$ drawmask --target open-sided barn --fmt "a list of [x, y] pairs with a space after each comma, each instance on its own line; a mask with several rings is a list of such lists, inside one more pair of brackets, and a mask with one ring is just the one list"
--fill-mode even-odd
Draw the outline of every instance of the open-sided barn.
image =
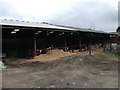
[[109, 41], [111, 33], [90, 29], [80, 28], [64, 26], [51, 24], [44, 22], [43, 23], [37, 22], [28, 22], [16, 20], [11, 20], [3, 19], [5, 20], [0, 20], [0, 27], [2, 30], [2, 52], [8, 57], [33, 57], [40, 53], [44, 53], [49, 49], [56, 49], [54, 48], [62, 49], [65, 51], [72, 50], [73, 52], [75, 48], [76, 49], [80, 51], [83, 49], [87, 49], [89, 50], [91, 49], [91, 45], [95, 45], [97, 44], [102, 46]]

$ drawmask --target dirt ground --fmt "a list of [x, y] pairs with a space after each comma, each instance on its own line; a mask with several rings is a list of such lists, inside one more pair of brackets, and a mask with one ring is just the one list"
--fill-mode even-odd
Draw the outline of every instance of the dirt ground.
[[2, 73], [3, 80], [2, 82], [3, 88], [117, 88], [118, 86], [118, 58], [110, 57], [107, 56], [103, 53], [100, 54], [97, 54], [89, 56], [86, 56], [82, 57], [81, 54], [72, 55], [72, 56], [63, 57], [59, 59], [52, 61], [42, 62], [44, 61], [26, 62], [28, 61], [22, 62], [20, 60], [18, 61], [14, 61], [14, 63], [10, 63], [8, 64], [8, 68], [3, 70]]

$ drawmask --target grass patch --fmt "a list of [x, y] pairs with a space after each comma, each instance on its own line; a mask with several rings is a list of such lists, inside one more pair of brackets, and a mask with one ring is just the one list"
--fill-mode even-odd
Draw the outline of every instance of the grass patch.
[[108, 58], [109, 58], [111, 57], [103, 53], [99, 53], [101, 54], [96, 54], [97, 57], [105, 59]]
[[120, 53], [118, 52], [108, 52], [106, 53], [101, 53], [93, 55], [90, 55], [90, 57], [97, 57], [102, 59], [113, 58], [120, 58]]
[[112, 57], [120, 58], [120, 52], [108, 52], [110, 53], [105, 53], [108, 55]]

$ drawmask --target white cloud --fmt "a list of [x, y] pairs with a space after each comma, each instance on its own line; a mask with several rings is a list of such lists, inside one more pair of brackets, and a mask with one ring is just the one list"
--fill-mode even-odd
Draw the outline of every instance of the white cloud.
[[105, 31], [115, 31], [115, 30], [117, 26], [117, 19], [118, 1], [120, 0], [0, 0], [0, 2], [2, 5], [2, 17], [0, 14], [0, 17], [7, 18], [17, 19], [29, 21], [41, 21], [39, 22], [45, 21], [52, 22], [56, 24], [60, 24], [67, 25], [83, 27], [87, 27], [100, 29], [100, 28]]

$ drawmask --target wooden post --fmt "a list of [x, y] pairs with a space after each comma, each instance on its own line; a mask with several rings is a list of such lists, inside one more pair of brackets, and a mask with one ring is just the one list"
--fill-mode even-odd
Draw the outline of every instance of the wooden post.
[[36, 36], [34, 32], [34, 58], [36, 55]]

